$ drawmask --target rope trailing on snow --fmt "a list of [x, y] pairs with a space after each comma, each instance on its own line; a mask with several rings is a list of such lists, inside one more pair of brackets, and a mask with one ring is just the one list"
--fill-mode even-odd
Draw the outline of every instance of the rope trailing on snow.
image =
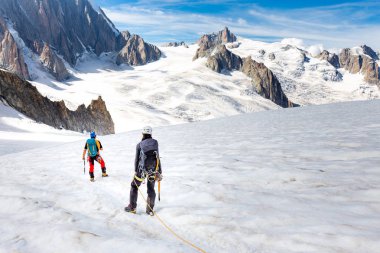
[[189, 241], [185, 239], [179, 235], [162, 220], [158, 215], [151, 207], [147, 201], [139, 187], [139, 185], [138, 187], [135, 181], [134, 182], [141, 196], [144, 200], [149, 208], [153, 213], [154, 215], [163, 226], [172, 234], [178, 239], [184, 243], [190, 246], [198, 251], [203, 253], [207, 253], [207, 252]]

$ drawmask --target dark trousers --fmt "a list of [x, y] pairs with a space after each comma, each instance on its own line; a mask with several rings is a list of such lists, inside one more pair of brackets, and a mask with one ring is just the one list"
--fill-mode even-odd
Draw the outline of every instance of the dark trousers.
[[[139, 188], [142, 182], [142, 181], [136, 179], [136, 177], [135, 176], [131, 183], [130, 196], [130, 207], [134, 208], [134, 210], [137, 206], [138, 190], [138, 186]], [[156, 181], [147, 179], [147, 192], [148, 196], [147, 201], [151, 208], [153, 209], [155, 202], [156, 195], [155, 188], [155, 182]], [[138, 177], [139, 177], [138, 173], [134, 175]], [[148, 206], [147, 209], [149, 210]]]

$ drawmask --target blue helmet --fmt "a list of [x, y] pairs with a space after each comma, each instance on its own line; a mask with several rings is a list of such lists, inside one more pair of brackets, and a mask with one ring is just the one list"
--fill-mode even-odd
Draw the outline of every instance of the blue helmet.
[[92, 138], [95, 138], [96, 136], [95, 130], [94, 132], [93, 130], [90, 134], [91, 139]]

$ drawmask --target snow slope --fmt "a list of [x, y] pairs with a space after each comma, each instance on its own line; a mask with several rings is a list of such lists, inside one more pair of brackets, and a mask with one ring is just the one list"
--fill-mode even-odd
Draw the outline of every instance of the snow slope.
[[[257, 252], [261, 253], [322, 252], [326, 253], [351, 252], [377, 253], [380, 246], [380, 173], [379, 169], [380, 159], [380, 100], [374, 100], [262, 112], [174, 126], [154, 128], [154, 136], [159, 140], [164, 174], [161, 190], [161, 199], [156, 209], [160, 216], [177, 232], [208, 252]], [[83, 175], [83, 164], [80, 158], [84, 140], [48, 148], [39, 148], [0, 156], [2, 167], [0, 171], [0, 252], [133, 252], [137, 249], [141, 252], [196, 252], [178, 241], [161, 226], [155, 218], [144, 214], [144, 204], [139, 196], [137, 216], [123, 212], [123, 207], [128, 203], [130, 182], [133, 172], [134, 148], [140, 137], [139, 130], [100, 138], [104, 147], [103, 155], [108, 168], [110, 178], [101, 178], [99, 166], [96, 164], [96, 183], [90, 183], [87, 175]]]
[[66, 142], [71, 142], [83, 138], [83, 134], [66, 130], [59, 130], [41, 123], [38, 123], [28, 118], [0, 101], [0, 146], [1, 154], [13, 153], [42, 146], [51, 145], [49, 146], [59, 145]]

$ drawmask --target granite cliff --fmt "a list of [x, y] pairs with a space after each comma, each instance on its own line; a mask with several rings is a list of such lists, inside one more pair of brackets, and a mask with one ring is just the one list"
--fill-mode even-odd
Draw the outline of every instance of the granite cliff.
[[14, 43], [7, 32], [9, 25], [15, 30], [27, 48], [41, 57], [42, 65], [58, 80], [63, 80], [68, 77], [66, 69], [60, 57], [73, 67], [84, 52], [91, 52], [97, 55], [107, 52], [120, 52], [124, 57], [118, 57], [118, 64], [141, 65], [159, 59], [161, 54], [157, 47], [141, 41], [139, 36], [125, 36], [128, 34], [119, 32], [101, 9], [95, 10], [88, 0], [1, 0], [0, 15], [6, 18], [8, 22], [0, 21], [0, 39], [5, 41], [8, 47], [0, 47], [0, 54], [9, 55], [9, 63], [0, 61], [0, 67], [4, 68], [18, 74], [26, 79], [29, 79], [25, 63], [20, 54], [21, 46]]

